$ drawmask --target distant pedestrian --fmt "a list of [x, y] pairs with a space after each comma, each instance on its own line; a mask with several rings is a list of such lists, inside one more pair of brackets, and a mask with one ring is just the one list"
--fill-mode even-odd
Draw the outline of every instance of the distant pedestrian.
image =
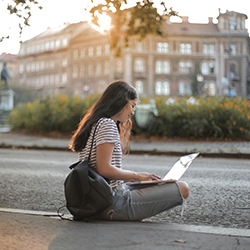
[[157, 180], [161, 178], [154, 174], [145, 172], [136, 172], [122, 169], [122, 154], [126, 154], [128, 150], [130, 133], [132, 127], [131, 116], [134, 114], [138, 100], [138, 94], [135, 88], [134, 88], [127, 83], [122, 81], [117, 81], [110, 84], [96, 103], [91, 108], [88, 113], [84, 116], [72, 138], [70, 148], [74, 151], [78, 152], [80, 160], [84, 160], [84, 158], [88, 156], [95, 127], [97, 127], [92, 150], [90, 162], [91, 168], [96, 171], [108, 181], [113, 190], [113, 202], [109, 207], [99, 214], [94, 217], [95, 219], [112, 220], [121, 220], [128, 221], [141, 220], [152, 216], [167, 210], [183, 203], [183, 199], [187, 198], [189, 194], [189, 186], [184, 182], [178, 181], [178, 182], [147, 186], [144, 188], [131, 189], [125, 182], [130, 181]]

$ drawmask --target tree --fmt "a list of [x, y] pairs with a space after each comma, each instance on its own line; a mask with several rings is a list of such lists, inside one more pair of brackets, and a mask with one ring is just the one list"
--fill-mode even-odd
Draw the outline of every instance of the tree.
[[[129, 41], [131, 37], [137, 37], [140, 41], [149, 35], [155, 35], [164, 36], [163, 28], [163, 24], [167, 17], [174, 16], [178, 16], [178, 13], [171, 8], [167, 9], [164, 2], [161, 2], [159, 6], [162, 10], [160, 15], [158, 9], [153, 5], [159, 1], [147, 0], [137, 0], [136, 5], [130, 8], [128, 6], [127, 0], [103, 0], [102, 3], [96, 4], [96, 0], [90, 0], [90, 5], [86, 6], [85, 10], [87, 10], [91, 15], [91, 22], [100, 28], [99, 20], [101, 15], [105, 14], [111, 18], [111, 28], [108, 32], [110, 40], [111, 49], [115, 51], [115, 55], [119, 56], [122, 48], [129, 46]], [[19, 26], [21, 35], [24, 27], [29, 25], [29, 20], [32, 14], [32, 8], [37, 7], [42, 9], [37, 0], [9, 0], [13, 4], [7, 4], [7, 8], [10, 14], [14, 14], [20, 18]], [[0, 37], [0, 43], [3, 39], [9, 37]], [[4, 1], [8, 0], [1, 0]]]
[[178, 13], [171, 8], [168, 10], [164, 2], [161, 2], [162, 14], [159, 14], [157, 9], [154, 5], [154, 1], [148, 0], [139, 0], [134, 7], [122, 10], [121, 8], [127, 6], [127, 0], [105, 0], [103, 4], [99, 4], [95, 5], [93, 0], [91, 0], [92, 5], [88, 11], [90, 12], [91, 16], [91, 22], [96, 26], [100, 27], [99, 21], [100, 15], [105, 14], [111, 18], [111, 27], [108, 32], [110, 39], [111, 49], [115, 50], [115, 55], [119, 57], [122, 47], [129, 47], [129, 38], [136, 36], [140, 40], [144, 39], [147, 35], [155, 35], [164, 36], [163, 28], [163, 24], [165, 20], [171, 16], [178, 16]]
[[[22, 31], [25, 26], [29, 26], [29, 21], [32, 14], [31, 15], [32, 10], [34, 7], [38, 7], [39, 9], [43, 9], [42, 8], [36, 0], [9, 0], [11, 1], [6, 1], [6, 5], [7, 9], [11, 15], [16, 15], [19, 19], [20, 17], [19, 28], [19, 33], [21, 36], [22, 32]], [[0, 37], [0, 42], [4, 40], [2, 39], [8, 39], [9, 37], [10, 36], [2, 37], [4, 36]], [[5, 0], [1, 0], [3, 1]]]

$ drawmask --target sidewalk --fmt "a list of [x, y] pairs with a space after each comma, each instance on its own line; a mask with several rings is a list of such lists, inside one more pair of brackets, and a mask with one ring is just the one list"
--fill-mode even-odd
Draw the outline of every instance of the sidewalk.
[[[162, 154], [169, 155], [181, 155], [185, 154], [199, 151], [202, 156], [214, 157], [241, 158], [246, 158], [250, 159], [250, 141], [180, 141], [176, 141], [172, 139], [166, 140], [138, 139], [135, 138], [131, 140], [130, 151], [131, 154], [149, 154], [158, 155]], [[60, 150], [68, 150], [68, 145], [70, 142], [70, 138], [61, 138], [63, 139], [44, 137], [40, 136], [28, 135], [12, 132], [2, 132], [0, 135], [0, 148], [24, 148], [37, 149]]]
[[179, 250], [183, 249], [188, 250], [194, 249], [209, 250], [216, 250], [220, 249], [225, 250], [249, 250], [250, 242], [250, 230], [201, 226], [191, 226], [180, 224], [157, 223], [143, 222], [109, 222], [103, 221], [81, 222], [62, 220], [45, 213], [42, 215], [27, 213], [26, 214], [21, 211], [16, 211], [8, 212], [0, 211], [1, 220], [0, 223], [0, 244], [2, 250], [66, 250], [87, 250], [91, 249], [96, 250], [110, 249], [119, 250]]
[[[184, 225], [180, 220], [179, 224], [141, 222], [105, 222], [101, 221], [89, 222], [75, 222], [58, 219], [55, 214], [43, 212], [0, 209], [0, 243], [1, 249], [5, 250], [9, 249], [14, 250], [77, 250], [86, 249], [101, 250], [105, 249], [124, 250], [157, 250], [202, 249], [249, 250], [250, 242], [250, 230], [230, 228], [224, 228], [204, 226], [198, 226]], [[181, 155], [191, 152], [200, 151], [202, 156], [250, 158], [250, 142], [218, 142], [196, 141], [177, 141], [171, 140], [163, 141], [140, 139], [131, 141], [131, 153], [150, 154]], [[35, 149], [68, 150], [66, 146], [70, 143], [70, 138], [53, 138], [38, 136], [28, 135], [12, 132], [2, 132], [0, 135], [0, 148], [26, 148]]]

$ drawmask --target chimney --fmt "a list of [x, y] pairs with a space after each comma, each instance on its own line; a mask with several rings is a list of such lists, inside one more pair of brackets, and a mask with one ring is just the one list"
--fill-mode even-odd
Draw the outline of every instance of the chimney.
[[182, 19], [182, 23], [188, 23], [189, 21], [188, 22], [189, 17], [187, 16], [183, 16], [181, 17]]
[[208, 19], [209, 23], [213, 23], [213, 17], [208, 17]]

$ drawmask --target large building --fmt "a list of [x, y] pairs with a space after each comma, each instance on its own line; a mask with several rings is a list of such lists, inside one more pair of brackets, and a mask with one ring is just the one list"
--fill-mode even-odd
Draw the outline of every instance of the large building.
[[90, 26], [88, 22], [82, 22], [74, 24], [67, 24], [57, 29], [50, 29], [26, 42], [22, 43], [18, 56], [19, 70], [19, 84], [28, 86], [36, 89], [43, 95], [58, 93], [74, 94], [84, 96], [91, 93], [103, 91], [109, 83], [118, 79], [122, 79], [130, 83], [137, 88], [141, 96], [173, 95], [177, 96], [194, 94], [195, 91], [201, 94], [205, 92], [209, 95], [228, 95], [229, 87], [236, 91], [237, 96], [250, 97], [250, 44], [249, 33], [245, 26], [245, 21], [248, 17], [244, 14], [231, 11], [224, 13], [219, 12], [218, 23], [213, 23], [212, 18], [208, 18], [208, 24], [189, 23], [188, 17], [182, 17], [182, 23], [173, 23], [168, 20], [164, 24], [165, 37], [155, 36], [148, 36], [140, 42], [136, 38], [130, 40], [130, 46], [122, 51], [121, 57], [116, 58], [110, 48], [108, 35], [102, 35]]

